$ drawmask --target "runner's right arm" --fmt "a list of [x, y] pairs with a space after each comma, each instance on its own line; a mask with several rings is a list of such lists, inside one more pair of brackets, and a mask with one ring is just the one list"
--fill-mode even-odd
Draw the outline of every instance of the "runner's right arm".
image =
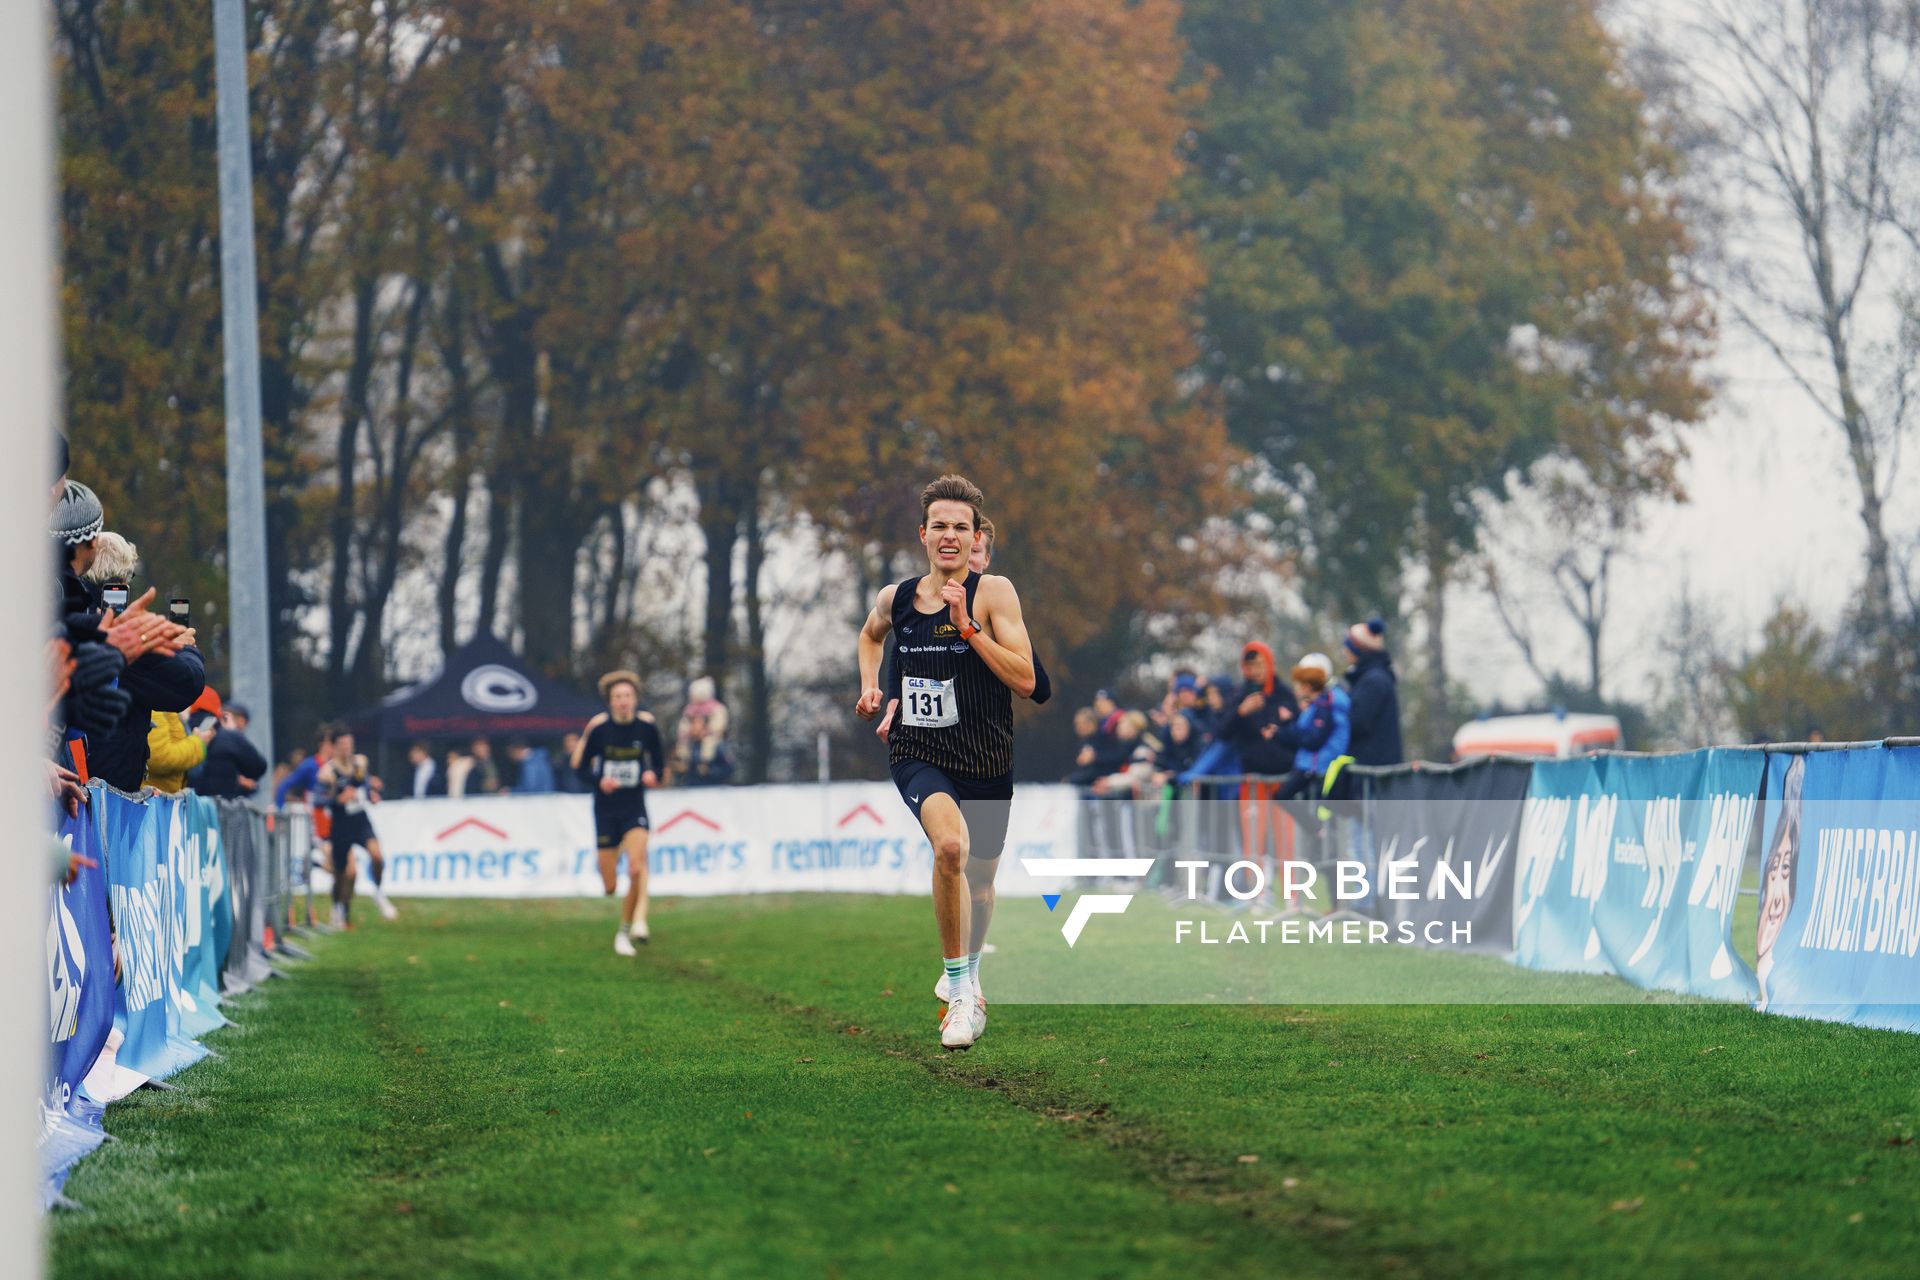
[[871, 720], [880, 714], [885, 696], [879, 682], [884, 640], [891, 630], [891, 617], [897, 584], [890, 584], [881, 589], [874, 605], [860, 631], [858, 641], [858, 657], [862, 692], [856, 706], [856, 715], [865, 720]]
[[641, 712], [641, 736], [644, 755], [643, 764], [647, 774], [651, 774], [656, 781], [648, 784], [643, 773], [642, 785], [651, 786], [656, 785], [667, 769], [663, 742], [656, 723], [650, 715]]

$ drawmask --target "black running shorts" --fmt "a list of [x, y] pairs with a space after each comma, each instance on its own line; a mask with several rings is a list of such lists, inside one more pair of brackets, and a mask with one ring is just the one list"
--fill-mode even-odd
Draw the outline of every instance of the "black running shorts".
[[984, 859], [998, 859], [1005, 846], [1012, 796], [1011, 775], [985, 780], [953, 776], [930, 764], [910, 758], [893, 763], [890, 771], [900, 795], [918, 820], [925, 800], [935, 794], [946, 794], [958, 804], [969, 831], [969, 857]]

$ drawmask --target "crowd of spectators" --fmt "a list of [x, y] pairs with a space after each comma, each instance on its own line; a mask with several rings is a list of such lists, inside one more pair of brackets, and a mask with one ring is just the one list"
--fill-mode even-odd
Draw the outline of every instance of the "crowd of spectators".
[[1279, 799], [1341, 799], [1351, 782], [1342, 775], [1346, 764], [1388, 765], [1404, 760], [1396, 678], [1379, 617], [1350, 626], [1341, 642], [1347, 669], [1337, 677], [1332, 659], [1323, 652], [1307, 653], [1283, 671], [1269, 645], [1251, 640], [1243, 647], [1237, 675], [1203, 676], [1185, 667], [1173, 671], [1162, 696], [1148, 709], [1127, 709], [1105, 688], [1074, 716], [1079, 748], [1067, 781], [1100, 796], [1142, 795], [1200, 780], [1255, 776], [1275, 782]]
[[[424, 740], [411, 743], [401, 786], [384, 788], [387, 798], [584, 793], [587, 789], [570, 764], [582, 735], [570, 731], [553, 748], [520, 736], [507, 740], [503, 764], [495, 760], [494, 741], [483, 735], [441, 749]], [[729, 722], [727, 708], [717, 699], [714, 681], [704, 677], [691, 682], [688, 702], [682, 714], [667, 779], [668, 784], [689, 787], [722, 785], [735, 773], [735, 758], [727, 737]], [[327, 724], [320, 726], [317, 750], [312, 753], [296, 749], [275, 769], [272, 784], [276, 805], [305, 796], [315, 785], [320, 758], [348, 726]]]
[[68, 452], [64, 439], [57, 439], [55, 477], [50, 491], [48, 529], [53, 555], [54, 626], [44, 648], [53, 692], [46, 711], [48, 788], [70, 815], [76, 814], [87, 782], [95, 778], [124, 792], [194, 790], [220, 798], [253, 794], [266, 770], [266, 761], [246, 737], [247, 709], [222, 700], [207, 684], [204, 662], [182, 600], [173, 601], [167, 613], [155, 609], [156, 588], [139, 591], [142, 566], [136, 544], [107, 526], [108, 514], [91, 488], [67, 475]]

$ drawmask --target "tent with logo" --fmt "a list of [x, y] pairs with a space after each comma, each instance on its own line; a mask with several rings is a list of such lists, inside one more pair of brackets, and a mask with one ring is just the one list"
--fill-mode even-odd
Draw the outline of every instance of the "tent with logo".
[[354, 733], [379, 743], [402, 744], [416, 740], [525, 737], [552, 737], [581, 728], [586, 720], [605, 708], [594, 698], [530, 670], [501, 640], [484, 631], [448, 657], [439, 676], [394, 692], [377, 705], [342, 717]]

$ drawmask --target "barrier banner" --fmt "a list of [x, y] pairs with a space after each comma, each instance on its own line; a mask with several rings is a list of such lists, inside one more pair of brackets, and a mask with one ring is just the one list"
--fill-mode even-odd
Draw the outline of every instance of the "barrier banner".
[[238, 801], [228, 800], [218, 804], [218, 815], [232, 923], [224, 961], [223, 990], [243, 991], [272, 975], [264, 953], [265, 905], [261, 895], [261, 870], [270, 842], [263, 834], [264, 819]]
[[176, 1013], [176, 1033], [195, 1039], [227, 1024], [217, 1007], [217, 991], [203, 986], [204, 952], [212, 941], [205, 854], [207, 836], [202, 807], [209, 803], [188, 792], [167, 801], [166, 875], [173, 887], [177, 930], [169, 937], [173, 970], [171, 995]]
[[1595, 872], [1605, 879], [1595, 906], [1595, 933], [1613, 971], [1644, 987], [1681, 991], [1724, 1000], [1752, 1001], [1756, 988], [1753, 973], [1731, 948], [1731, 916], [1755, 818], [1764, 765], [1762, 752], [1713, 750], [1670, 757], [1621, 759], [1612, 762], [1608, 784], [1621, 797], [1608, 862]]
[[151, 1078], [164, 1078], [201, 1059], [206, 1050], [177, 1034], [179, 958], [175, 941], [185, 932], [177, 892], [165, 854], [170, 825], [179, 802], [157, 797], [145, 803], [104, 788], [94, 794], [103, 804], [102, 844], [108, 851], [109, 898], [121, 966], [116, 989], [115, 1024], [124, 1037], [117, 1051], [117, 1064]]
[[1907, 1031], [1920, 1030], [1920, 748], [1876, 748], [1769, 757], [1760, 902], [1757, 930], [1758, 1009], [1771, 1012]]
[[201, 848], [203, 863], [202, 879], [206, 887], [208, 924], [197, 967], [197, 982], [217, 999], [221, 989], [221, 976], [231, 945], [234, 921], [234, 905], [219, 809], [215, 801], [195, 796], [196, 820], [205, 831]]
[[[649, 892], [663, 897], [769, 892], [928, 893], [931, 883], [932, 847], [893, 787], [884, 783], [852, 782], [672, 790], [650, 792]], [[369, 810], [387, 865], [384, 887], [391, 896], [508, 897], [601, 896], [590, 796], [538, 795], [389, 801]], [[999, 886], [1006, 893], [1041, 892], [1019, 865], [1019, 857], [1071, 858], [1077, 854], [1076, 795], [1070, 786], [1017, 787]]]
[[92, 859], [96, 866], [78, 868], [73, 879], [64, 886], [50, 887], [46, 948], [51, 1050], [40, 1146], [43, 1175], [43, 1204], [57, 1198], [72, 1166], [104, 1141], [97, 1108], [80, 1094], [80, 1085], [100, 1055], [112, 1026], [114, 1004], [111, 941], [106, 882], [96, 821], [90, 808], [83, 808], [78, 818], [59, 821], [59, 837], [71, 852]]
[[[1764, 762], [1759, 752], [1714, 750], [1667, 757], [1613, 758], [1567, 762], [1536, 766], [1531, 820], [1539, 819], [1523, 857], [1523, 894], [1542, 884], [1528, 917], [1544, 924], [1526, 934], [1515, 959], [1529, 967], [1615, 973], [1638, 985], [1730, 1000], [1751, 1000], [1755, 977], [1730, 946], [1730, 921], [1755, 816]], [[1558, 867], [1542, 868], [1549, 853], [1567, 860], [1563, 878]], [[1559, 936], [1546, 936], [1547, 921]], [[1592, 777], [1577, 778], [1584, 765]]]
[[1596, 863], [1604, 867], [1619, 799], [1606, 793], [1604, 783], [1611, 760], [1600, 758], [1540, 762], [1533, 764], [1527, 800], [1523, 805], [1513, 914], [1514, 962], [1529, 968], [1566, 972], [1609, 973], [1593, 929], [1593, 906], [1599, 890], [1592, 873]]
[[1370, 911], [1399, 930], [1404, 922], [1418, 940], [1452, 950], [1506, 954], [1513, 950], [1513, 898], [1518, 836], [1532, 770], [1524, 762], [1488, 760], [1460, 768], [1412, 771], [1364, 778], [1364, 821], [1378, 868], [1390, 863], [1412, 868], [1417, 899], [1397, 899], [1380, 892], [1369, 896]]
[[96, 866], [78, 868], [71, 883], [49, 889], [50, 916], [47, 929], [48, 993], [53, 1055], [48, 1104], [64, 1111], [104, 1045], [113, 1020], [113, 963], [106, 880], [97, 825], [89, 808], [83, 807], [77, 819], [62, 819], [58, 835], [71, 852], [91, 859]]

